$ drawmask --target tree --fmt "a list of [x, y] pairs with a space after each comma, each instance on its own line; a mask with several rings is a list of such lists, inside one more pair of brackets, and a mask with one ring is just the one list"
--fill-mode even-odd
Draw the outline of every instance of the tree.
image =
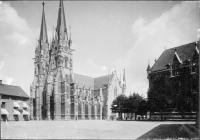
[[174, 108], [176, 105], [176, 99], [178, 99], [178, 97], [176, 95], [175, 89], [171, 88], [173, 87], [165, 81], [165, 75], [159, 75], [161, 76], [157, 76], [154, 81], [154, 85], [149, 89], [148, 94], [148, 109], [152, 112], [161, 112], [161, 119], [162, 117], [162, 113], [165, 109], [170, 108]]
[[138, 110], [138, 114], [141, 115], [146, 115], [146, 114], [148, 110], [148, 104], [147, 100], [143, 98], [143, 99], [139, 105]]
[[130, 95], [129, 96], [127, 102], [127, 111], [131, 113], [134, 113], [142, 115], [146, 114], [147, 111], [146, 106], [146, 101], [142, 95], [141, 97], [138, 93], [134, 93]]
[[119, 118], [122, 119], [122, 113], [128, 112], [127, 111], [126, 106], [127, 100], [127, 96], [126, 96], [122, 94], [118, 96], [117, 96], [112, 103], [111, 108], [112, 112], [117, 113], [119, 113]]
[[147, 111], [147, 101], [143, 98], [145, 97], [141, 96], [137, 93], [132, 93], [134, 94], [129, 95], [129, 97], [125, 96], [126, 95], [121, 95], [117, 96], [115, 100], [113, 102], [111, 106], [111, 108], [112, 112], [117, 113], [119, 113], [120, 117], [121, 120], [122, 118], [122, 113], [134, 113], [142, 115], [145, 115]]

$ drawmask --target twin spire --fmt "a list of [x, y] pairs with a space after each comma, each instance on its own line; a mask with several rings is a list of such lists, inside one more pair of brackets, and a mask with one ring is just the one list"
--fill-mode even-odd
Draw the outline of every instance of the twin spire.
[[[65, 14], [64, 9], [63, 2], [64, 1], [60, 0], [60, 2], [58, 14], [57, 25], [56, 29], [57, 33], [58, 41], [63, 40], [65, 39], [65, 35], [67, 35], [67, 31], [65, 18]], [[67, 40], [69, 39], [67, 38], [66, 38]]]
[[41, 27], [40, 32], [39, 41], [41, 44], [48, 43], [48, 41], [47, 30], [45, 17], [44, 6], [45, 5], [43, 1], [42, 5], [43, 3], [43, 11], [42, 16]]
[[[61, 0], [60, 1], [58, 15], [57, 23], [56, 32], [57, 37], [58, 41], [63, 40], [67, 39], [66, 40], [68, 41], [67, 31], [65, 18], [65, 14], [64, 10], [63, 1]], [[48, 43], [48, 39], [47, 30], [45, 16], [44, 7], [45, 3], [43, 1], [42, 5], [43, 3], [43, 9], [42, 16], [41, 27], [40, 32], [39, 41], [41, 44], [41, 45], [45, 43]]]

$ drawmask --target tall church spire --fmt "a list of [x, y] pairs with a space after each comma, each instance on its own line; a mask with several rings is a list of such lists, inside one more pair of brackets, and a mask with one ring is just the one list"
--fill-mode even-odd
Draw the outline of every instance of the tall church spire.
[[41, 27], [40, 32], [39, 41], [41, 44], [42, 46], [44, 43], [48, 43], [47, 29], [46, 24], [45, 16], [44, 7], [45, 3], [43, 1], [42, 5], [43, 3], [43, 11], [42, 16]]
[[60, 43], [60, 40], [63, 40], [68, 38], [65, 38], [66, 33], [67, 35], [67, 31], [65, 17], [64, 9], [63, 0], [60, 0], [59, 9], [58, 14], [57, 25], [57, 29], [56, 27], [58, 40]]

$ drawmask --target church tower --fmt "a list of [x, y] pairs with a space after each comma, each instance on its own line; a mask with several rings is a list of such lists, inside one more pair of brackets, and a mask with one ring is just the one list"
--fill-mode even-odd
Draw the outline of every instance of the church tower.
[[[54, 110], [53, 115], [55, 120], [66, 120], [70, 119], [68, 118], [70, 110], [69, 105], [70, 107], [70, 100], [69, 102], [70, 94], [70, 86], [73, 82], [72, 59], [72, 53], [71, 46], [72, 42], [70, 37], [69, 39], [68, 36], [65, 18], [64, 8], [63, 1], [61, 0], [59, 6], [57, 24], [55, 35], [52, 40], [50, 50], [50, 64], [49, 69], [48, 78], [47, 82], [49, 85], [47, 89], [52, 89], [52, 91], [50, 90], [47, 92], [49, 96], [52, 96], [54, 104], [53, 105]], [[47, 114], [52, 114], [51, 112]], [[50, 83], [54, 83], [53, 85]], [[50, 104], [52, 103], [47, 103]]]
[[49, 46], [47, 32], [45, 16], [44, 7], [44, 1], [43, 4], [43, 8], [41, 26], [40, 33], [39, 37], [38, 44], [36, 47], [35, 54], [35, 60], [34, 65], [35, 69], [34, 78], [34, 86], [31, 87], [33, 91], [34, 89], [35, 95], [36, 113], [36, 118], [37, 120], [41, 120], [42, 119], [43, 97], [43, 90], [45, 85], [46, 73], [46, 72], [48, 68], [49, 62], [48, 64], [49, 54]]
[[[53, 30], [53, 35], [52, 39], [49, 45], [47, 31], [44, 8], [44, 1], [43, 6], [41, 26], [40, 32], [39, 39], [36, 44], [34, 68], [34, 79], [31, 85], [30, 90], [31, 91], [30, 106], [31, 115], [32, 119], [43, 120], [62, 120], [87, 119], [102, 119], [102, 109], [103, 101], [101, 99], [103, 95], [103, 91], [97, 85], [97, 87], [94, 86], [95, 80], [91, 78], [79, 75], [73, 73], [73, 54], [71, 34], [71, 25], [69, 28], [69, 32], [68, 32], [65, 18], [64, 5], [62, 0], [60, 0], [58, 13], [57, 24], [55, 30], [55, 35]], [[126, 85], [124, 81], [123, 87], [123, 91], [125, 93]], [[97, 78], [96, 83], [98, 84], [102, 78]], [[112, 79], [110, 76], [108, 85], [111, 84]], [[81, 79], [85, 79], [85, 81], [80, 81]], [[90, 82], [88, 83], [87, 79], [90, 79]], [[106, 81], [104, 85], [106, 85], [108, 81], [104, 80]], [[125, 72], [124, 74], [124, 80], [125, 82]], [[103, 76], [103, 79], [108, 77]], [[99, 92], [102, 94], [96, 94]], [[84, 84], [84, 86], [81, 85]]]

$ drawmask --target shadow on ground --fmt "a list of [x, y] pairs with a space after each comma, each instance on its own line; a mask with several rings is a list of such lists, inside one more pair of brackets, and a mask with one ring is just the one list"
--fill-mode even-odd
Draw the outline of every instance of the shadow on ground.
[[176, 139], [180, 138], [195, 139], [199, 139], [198, 136], [198, 131], [194, 126], [193, 124], [162, 124], [154, 128], [138, 138], [136, 139], [164, 139], [171, 138]]

